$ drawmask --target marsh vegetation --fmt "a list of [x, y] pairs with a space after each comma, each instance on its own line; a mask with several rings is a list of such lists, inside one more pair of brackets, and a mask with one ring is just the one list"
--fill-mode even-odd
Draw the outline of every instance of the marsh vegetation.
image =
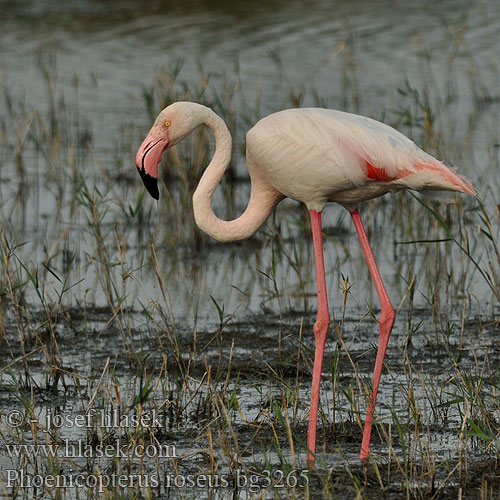
[[[26, 477], [136, 477], [131, 484], [103, 486], [105, 498], [497, 498], [500, 420], [499, 322], [500, 298], [499, 72], [490, 49], [498, 43], [498, 13], [483, 6], [463, 17], [443, 16], [439, 28], [440, 51], [416, 34], [411, 66], [386, 79], [395, 84], [382, 95], [365, 81], [367, 34], [347, 24], [336, 32], [330, 80], [300, 81], [286, 63], [288, 51], [275, 44], [259, 60], [272, 69], [248, 79], [248, 66], [234, 58], [229, 72], [174, 55], [132, 83], [125, 78], [120, 108], [107, 110], [98, 75], [80, 73], [69, 79], [57, 47], [42, 45], [31, 59], [40, 98], [25, 95], [5, 74], [0, 100], [0, 468], [24, 472]], [[209, 132], [200, 130], [167, 154], [161, 164], [160, 203], [146, 196], [134, 165], [135, 151], [157, 111], [176, 100], [192, 100], [208, 105], [227, 121], [235, 141], [232, 163], [213, 203], [219, 216], [233, 219], [247, 205], [249, 186], [244, 163], [244, 132], [263, 115], [286, 107], [314, 105], [367, 114], [396, 127], [433, 155], [458, 168], [477, 187], [479, 198], [452, 195], [447, 204], [406, 192], [365, 203], [361, 210], [374, 250], [398, 314], [388, 352], [379, 397], [370, 462], [361, 466], [358, 456], [376, 349], [378, 303], [349, 216], [340, 206], [328, 206], [324, 214], [327, 279], [335, 322], [327, 344], [318, 428], [317, 471], [307, 471], [305, 447], [314, 344], [312, 333], [316, 307], [313, 254], [307, 210], [286, 199], [251, 241], [219, 245], [195, 228], [190, 198], [214, 148]], [[11, 498], [98, 498], [98, 489], [89, 482], [78, 488], [44, 485], [26, 487], [1, 473], [0, 490]], [[41, 452], [12, 454], [7, 445], [59, 445], [54, 457]], [[198, 481], [196, 488], [181, 482], [187, 478], [226, 478], [227, 484]], [[128, 425], [102, 425], [101, 414], [117, 416]], [[155, 425], [133, 425], [133, 418], [153, 414]], [[158, 477], [158, 484], [138, 484], [144, 476]], [[90, 451], [64, 452], [67, 442]], [[103, 94], [113, 102], [117, 91], [104, 86]], [[116, 450], [107, 456], [95, 452], [108, 444]], [[148, 447], [166, 454], [138, 454]], [[479, 24], [484, 43], [477, 42]]]

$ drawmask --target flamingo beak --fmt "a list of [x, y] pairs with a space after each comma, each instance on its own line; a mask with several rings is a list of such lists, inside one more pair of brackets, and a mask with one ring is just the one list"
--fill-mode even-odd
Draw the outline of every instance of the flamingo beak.
[[152, 197], [157, 200], [159, 199], [159, 194], [157, 181], [158, 179], [158, 165], [161, 160], [162, 153], [168, 147], [168, 135], [165, 129], [159, 125], [154, 125], [139, 148], [136, 157], [136, 165], [140, 175], [146, 188]]

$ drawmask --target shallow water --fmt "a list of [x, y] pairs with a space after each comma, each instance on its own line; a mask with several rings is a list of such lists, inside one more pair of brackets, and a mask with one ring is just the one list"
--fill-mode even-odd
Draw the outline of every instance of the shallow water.
[[[73, 99], [76, 80], [80, 105], [99, 132], [97, 146], [110, 147], [123, 119], [132, 120], [143, 126], [148, 125], [139, 95], [141, 86], [148, 85], [157, 67], [173, 65], [176, 58], [184, 61], [183, 74], [187, 80], [198, 77], [197, 64], [210, 69], [218, 79], [235, 74], [236, 61], [244, 88], [253, 97], [262, 84], [264, 93], [263, 112], [271, 111], [283, 104], [275, 92], [284, 92], [277, 84], [278, 78], [287, 81], [290, 88], [315, 89], [324, 101], [342, 108], [346, 97], [342, 78], [355, 78], [364, 102], [358, 104], [364, 112], [378, 118], [382, 111], [397, 104], [397, 90], [406, 78], [417, 81], [429, 78], [440, 91], [444, 93], [450, 69], [461, 103], [459, 118], [465, 121], [473, 105], [468, 84], [468, 72], [479, 72], [485, 88], [494, 88], [498, 82], [497, 49], [500, 29], [500, 6], [495, 2], [447, 1], [443, 2], [421, 1], [408, 5], [391, 1], [381, 0], [375, 2], [340, 2], [334, 9], [328, 1], [300, 2], [272, 2], [250, 8], [243, 1], [204, 7], [188, 2], [170, 9], [152, 1], [140, 8], [133, 2], [115, 2], [112, 7], [105, 2], [78, 1], [65, 5], [60, 2], [41, 3], [19, 2], [3, 7], [1, 68], [3, 84], [32, 104], [42, 106], [46, 93], [37, 68], [40, 50], [50, 49], [56, 52], [58, 84], [68, 99]], [[422, 53], [431, 63], [432, 74], [422, 75]], [[354, 58], [353, 75], [348, 72], [346, 57], [348, 50]], [[458, 44], [458, 54], [449, 56], [454, 43]], [[452, 64], [451, 57], [456, 57], [456, 67]], [[491, 111], [490, 119], [499, 110]]]
[[[0, 440], [0, 464], [3, 470], [18, 470], [22, 462], [19, 458], [8, 456], [5, 445], [15, 443], [15, 437], [25, 444], [50, 442], [58, 444], [57, 453], [61, 461], [60, 475], [69, 477], [85, 469], [87, 463], [97, 463], [103, 475], [109, 475], [118, 452], [102, 456], [95, 445], [101, 438], [111, 446], [119, 442], [122, 453], [130, 453], [130, 458], [121, 458], [124, 470], [163, 471], [185, 477], [197, 471], [204, 470], [209, 443], [204, 432], [205, 427], [216, 423], [204, 407], [209, 389], [206, 368], [212, 366], [214, 378], [221, 354], [229, 361], [233, 375], [227, 387], [225, 377], [211, 387], [210, 391], [233, 394], [238, 408], [231, 410], [230, 421], [248, 465], [269, 462], [273, 470], [280, 471], [284, 462], [295, 463], [298, 470], [306, 469], [306, 455], [299, 440], [305, 439], [310, 391], [310, 378], [302, 356], [297, 365], [298, 377], [287, 368], [299, 354], [294, 325], [283, 325], [283, 343], [277, 348], [277, 323], [262, 323], [259, 318], [232, 326], [213, 342], [214, 331], [199, 331], [197, 341], [200, 356], [190, 371], [189, 380], [182, 380], [174, 365], [167, 369], [162, 381], [153, 376], [155, 391], [142, 411], [158, 416], [161, 428], [156, 428], [150, 456], [139, 459], [128, 446], [135, 425], [118, 423], [126, 414], [130, 420], [136, 411], [126, 410], [137, 393], [139, 378], [130, 376], [133, 353], [113, 348], [120, 345], [119, 337], [102, 313], [93, 313], [93, 321], [83, 321], [60, 327], [58, 346], [64, 356], [64, 391], [54, 392], [45, 387], [46, 373], [42, 354], [31, 355], [30, 379], [37, 385], [32, 413], [26, 413], [21, 404], [12, 400], [14, 377], [7, 373], [3, 375], [4, 386], [0, 392], [0, 407], [5, 417], [14, 409], [20, 410], [27, 422], [30, 414], [43, 428], [51, 430], [50, 439], [41, 431], [35, 440], [29, 426], [17, 429], [7, 425]], [[466, 445], [457, 432], [467, 412], [464, 400], [447, 407], [446, 402], [456, 399], [458, 387], [450, 376], [453, 370], [449, 360], [438, 354], [450, 349], [462, 353], [461, 368], [465, 371], [478, 368], [478, 357], [490, 350], [489, 363], [499, 363], [492, 346], [466, 337], [455, 343], [435, 349], [432, 345], [432, 324], [417, 315], [423, 322], [421, 334], [409, 348], [405, 348], [404, 319], [398, 319], [387, 359], [388, 372], [384, 375], [377, 407], [377, 419], [384, 424], [383, 431], [392, 437], [390, 449], [385, 435], [373, 434], [372, 451], [381, 462], [395, 454], [401, 461], [408, 452], [418, 457], [412, 459], [414, 467], [423, 467], [423, 458], [428, 454], [438, 463], [450, 463], [465, 452], [470, 460], [485, 459], [482, 449], [471, 441]], [[354, 410], [346, 395], [352, 388], [363, 415], [365, 406], [356, 381], [368, 381], [372, 366], [365, 346], [372, 344], [373, 320], [359, 328], [357, 321], [346, 320], [343, 327], [343, 337], [350, 355], [359, 366], [355, 372], [342, 350], [336, 391], [332, 391], [333, 375], [330, 363], [337, 348], [334, 342], [328, 344], [321, 391], [320, 451], [318, 457], [318, 467], [336, 473], [348, 466], [357, 470], [361, 430], [356, 422]], [[280, 379], [293, 388], [300, 403], [297, 409], [291, 402], [288, 408], [293, 427], [296, 450], [293, 458], [277, 417], [272, 414], [272, 399], [282, 404], [283, 388]], [[162, 365], [162, 355], [156, 345], [157, 339], [149, 338], [140, 327], [132, 332], [135, 346], [145, 358], [148, 369]], [[419, 413], [419, 436], [414, 436], [411, 426], [406, 430], [408, 439], [403, 450], [396, 431], [396, 423], [406, 421], [413, 412]], [[216, 446], [215, 453], [219, 475], [228, 471], [224, 455]], [[119, 383], [123, 414], [116, 413], [113, 390]], [[183, 355], [186, 365], [193, 356], [191, 338]], [[441, 468], [435, 480], [450, 484], [448, 474]], [[38, 453], [39, 470], [49, 474], [51, 469], [44, 469], [44, 454]], [[281, 451], [272, 442], [275, 431], [280, 435]], [[181, 416], [176, 416], [175, 403], [177, 396], [183, 409]], [[226, 487], [218, 491], [222, 498], [228, 498], [232, 489]], [[65, 492], [66, 498], [75, 498], [76, 491], [69, 487]], [[271, 375], [283, 369], [288, 370], [275, 381]], [[92, 423], [75, 424], [78, 415]], [[308, 315], [304, 327], [309, 329], [314, 318]], [[87, 420], [89, 399], [92, 403], [92, 418]], [[103, 391], [96, 400], [92, 397], [100, 385]], [[312, 339], [304, 338], [305, 344], [312, 349]], [[8, 335], [11, 345], [16, 346], [15, 336]], [[270, 368], [264, 380], [263, 366]], [[153, 451], [171, 455], [154, 456]], [[406, 365], [407, 354], [413, 367]], [[255, 342], [255, 335], [259, 335], [259, 347]], [[203, 495], [203, 488], [193, 490]], [[137, 324], [145, 319], [138, 316]], [[182, 387], [181, 395], [174, 395]]]
[[[141, 355], [156, 369], [170, 350], [160, 343], [171, 328], [188, 344], [197, 334], [205, 348], [189, 382], [188, 395], [209, 366], [217, 367], [231, 352], [233, 367], [228, 391], [235, 387], [240, 411], [231, 416], [244, 445], [252, 442], [245, 421], [258, 421], [269, 394], [262, 395], [262, 372], [270, 363], [281, 367], [280, 334], [285, 333], [284, 351], [287, 367], [301, 341], [312, 349], [312, 326], [316, 307], [313, 258], [304, 207], [288, 200], [282, 203], [274, 220], [248, 242], [222, 246], [206, 239], [197, 247], [189, 209], [171, 210], [182, 203], [182, 185], [178, 179], [161, 186], [161, 203], [144, 198], [140, 217], [126, 217], [142, 189], [134, 164], [135, 151], [151, 123], [142, 92], [183, 61], [175, 92], [192, 100], [203, 76], [211, 75], [204, 99], [215, 102], [232, 94], [227, 107], [236, 114], [235, 173], [244, 177], [243, 132], [259, 117], [294, 104], [326, 106], [365, 114], [394, 125], [420, 143], [425, 142], [424, 126], [412, 118], [421, 114], [405, 82], [431, 101], [438, 138], [428, 141], [431, 152], [455, 166], [475, 184], [485, 205], [495, 208], [500, 191], [498, 176], [492, 174], [499, 163], [500, 109], [498, 48], [500, 44], [500, 3], [459, 1], [375, 2], [311, 2], [274, 0], [250, 6], [244, 2], [183, 2], [168, 6], [154, 1], [140, 7], [135, 1], [1, 2], [0, 77], [3, 87], [0, 102], [0, 225], [10, 243], [21, 245], [15, 252], [20, 262], [38, 271], [48, 303], [55, 303], [65, 286], [51, 272], [68, 277], [72, 288], [64, 292], [62, 303], [77, 320], [60, 320], [56, 327], [68, 387], [56, 396], [43, 387], [48, 376], [45, 353], [37, 351], [30, 360], [27, 378], [37, 387], [35, 411], [42, 419], [48, 408], [70, 414], [83, 410], [73, 371], [88, 382], [88, 398], [110, 356], [125, 398], [136, 393]], [[493, 370], [499, 358], [495, 327], [485, 328], [477, 323], [499, 309], [484, 279], [458, 249], [449, 242], [430, 252], [428, 243], [406, 245], [408, 228], [431, 216], [423, 207], [398, 214], [415, 201], [406, 194], [365, 206], [364, 211], [376, 257], [396, 308], [402, 303], [387, 358], [388, 374], [384, 376], [377, 410], [386, 427], [410, 420], [410, 384], [427, 434], [413, 441], [429, 447], [436, 461], [455, 459], [463, 443], [457, 429], [464, 423], [464, 401], [446, 406], [460, 391], [449, 377], [455, 366], [443, 353], [460, 356], [460, 368], [475, 374], [482, 362]], [[341, 360], [341, 389], [353, 388], [363, 416], [365, 405], [356, 377], [367, 383], [372, 369], [377, 326], [366, 311], [379, 306], [349, 216], [334, 204], [324, 210], [326, 265], [331, 309], [337, 319], [343, 318], [344, 341], [355, 360], [357, 373], [344, 355]], [[361, 432], [346, 394], [337, 388], [335, 405], [332, 396], [331, 366], [340, 338], [332, 331], [327, 344], [323, 392], [324, 412], [323, 431], [329, 438], [321, 460], [326, 469], [357, 461]], [[80, 173], [99, 202], [100, 225], [117, 284], [126, 290], [118, 322], [93, 310], [93, 306], [109, 306], [90, 210], [78, 201]], [[488, 261], [473, 200], [445, 213], [454, 237], [466, 225], [474, 257], [483, 266]], [[182, 472], [207, 465], [197, 438], [197, 415], [163, 437], [185, 455]], [[20, 345], [18, 312], [6, 299], [1, 303], [6, 365], [38, 345]], [[218, 191], [215, 202], [217, 212], [232, 217], [244, 210], [250, 186], [239, 181]], [[296, 366], [301, 376], [297, 434], [305, 438], [310, 386], [310, 368], [302, 357]], [[33, 315], [28, 337], [32, 340], [47, 327], [37, 291], [29, 284], [22, 293]], [[13, 408], [9, 371], [1, 372], [0, 408]], [[254, 445], [251, 459], [279, 464], [276, 448]], [[49, 127], [52, 108], [65, 117], [56, 140]], [[151, 262], [150, 242], [155, 246], [163, 281], [161, 288]], [[219, 328], [222, 307], [224, 339], [211, 344], [207, 341]], [[440, 240], [446, 236], [436, 223], [424, 237]], [[384, 436], [372, 445], [381, 458], [386, 455]], [[76, 441], [87, 436], [73, 430], [61, 434]], [[26, 132], [20, 168], [15, 154]], [[352, 286], [343, 306], [345, 276]], [[194, 398], [187, 414], [196, 413], [200, 398]], [[283, 388], [278, 383], [271, 397], [280, 398]], [[452, 330], [450, 337], [436, 339], [449, 326]], [[472, 444], [466, 451], [472, 456], [481, 456]], [[10, 465], [2, 447], [0, 465]], [[295, 455], [304, 466], [304, 446]], [[265, 426], [264, 439], [273, 440], [271, 429]], [[399, 459], [404, 454], [399, 443], [393, 443]], [[159, 318], [157, 302], [168, 319]], [[435, 282], [446, 283], [434, 294]], [[291, 460], [286, 442], [282, 451]], [[295, 374], [284, 379], [293, 385]], [[411, 329], [417, 330], [406, 346]], [[416, 278], [415, 292], [408, 286]]]

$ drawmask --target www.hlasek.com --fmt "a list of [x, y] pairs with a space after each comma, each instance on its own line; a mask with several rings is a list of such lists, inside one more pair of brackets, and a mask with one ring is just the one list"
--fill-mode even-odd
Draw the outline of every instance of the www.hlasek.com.
[[108, 489], [120, 488], [159, 489], [167, 490], [172, 488], [185, 489], [207, 488], [216, 489], [233, 488], [239, 490], [246, 490], [252, 493], [257, 493], [262, 490], [272, 489], [303, 488], [309, 484], [308, 470], [293, 470], [286, 474], [282, 470], [265, 471], [261, 474], [251, 474], [241, 470], [236, 470], [234, 474], [185, 474], [187, 475], [167, 473], [163, 475], [154, 474], [128, 474], [94, 475], [90, 474], [56, 475], [27, 474], [24, 470], [19, 470], [6, 470], [7, 475], [5, 486], [9, 488], [86, 488], [95, 490], [101, 493]]
[[91, 445], [80, 439], [75, 441], [67, 439], [62, 439], [59, 443], [47, 444], [5, 444], [6, 451], [10, 458], [18, 458], [22, 457], [31, 458], [41, 457], [90, 458], [177, 458], [176, 448], [175, 445], [157, 443], [153, 444], [143, 444], [137, 443], [132, 446], [124, 443], [119, 438], [112, 443]]

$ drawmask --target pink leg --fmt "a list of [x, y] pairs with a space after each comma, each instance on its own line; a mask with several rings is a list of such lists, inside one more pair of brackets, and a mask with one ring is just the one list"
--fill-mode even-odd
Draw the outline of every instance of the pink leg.
[[330, 322], [327, 298], [323, 251], [321, 220], [321, 213], [311, 210], [310, 214], [312, 229], [316, 269], [317, 285], [318, 306], [317, 317], [314, 327], [315, 345], [315, 354], [312, 385], [310, 411], [308, 437], [308, 457], [307, 459], [309, 467], [314, 468], [316, 438], [317, 418], [322, 367], [326, 338]]
[[355, 226], [367, 261], [368, 266], [374, 282], [381, 306], [381, 315], [379, 321], [380, 329], [379, 344], [373, 376], [373, 391], [370, 396], [370, 400], [368, 405], [360, 456], [361, 460], [366, 460], [368, 457], [374, 409], [384, 360], [387, 346], [395, 318], [395, 312], [385, 288], [377, 266], [358, 210], [357, 209], [350, 213]]

